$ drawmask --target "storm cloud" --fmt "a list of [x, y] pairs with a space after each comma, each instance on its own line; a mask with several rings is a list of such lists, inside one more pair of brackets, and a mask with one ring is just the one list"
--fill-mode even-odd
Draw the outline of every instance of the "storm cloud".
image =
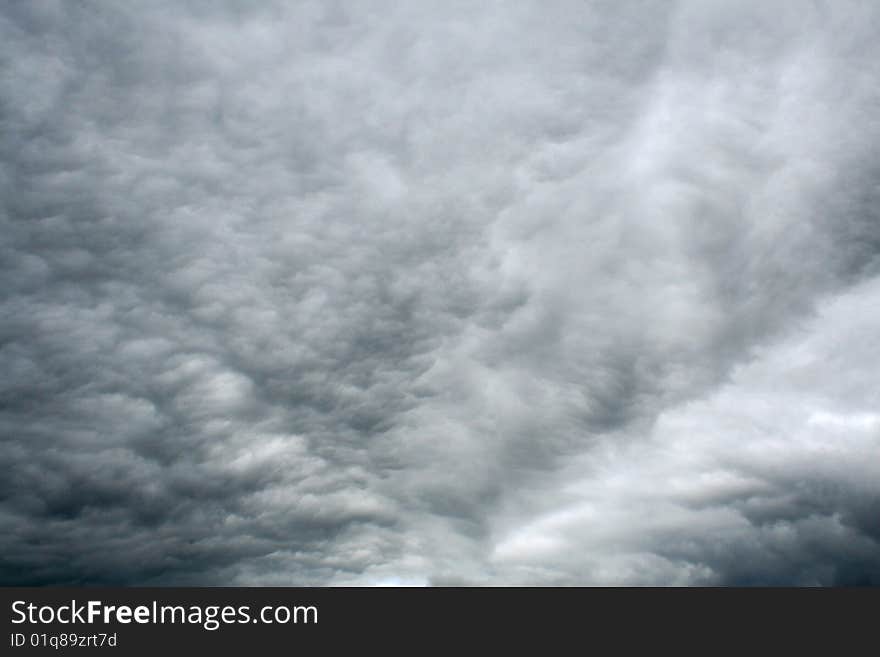
[[59, 2], [3, 2], [0, 20], [0, 582], [5, 584], [446, 585], [880, 584], [880, 5], [872, 2], [567, 2]]

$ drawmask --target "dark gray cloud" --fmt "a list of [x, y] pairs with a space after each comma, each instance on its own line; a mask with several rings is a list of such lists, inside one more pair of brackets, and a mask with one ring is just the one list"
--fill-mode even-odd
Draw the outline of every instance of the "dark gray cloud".
[[83, 2], [7, 2], [0, 10], [0, 468], [0, 581], [5, 583], [214, 584], [880, 584], [880, 384], [875, 365], [880, 357], [880, 119], [879, 10], [870, 3], [698, 2], [409, 3]]

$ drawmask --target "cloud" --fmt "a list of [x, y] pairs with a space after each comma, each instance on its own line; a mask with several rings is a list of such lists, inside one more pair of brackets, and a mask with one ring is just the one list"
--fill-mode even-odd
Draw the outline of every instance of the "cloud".
[[880, 230], [877, 10], [863, 3], [570, 3], [363, 3], [161, 3], [123, 8], [108, 2], [12, 4], [0, 10], [0, 270], [0, 463], [7, 475], [0, 484], [0, 579], [6, 583], [225, 584], [463, 583], [468, 584], [877, 584], [877, 482], [876, 339]]
[[[529, 523], [501, 522], [492, 558], [512, 571], [507, 577], [527, 579], [531, 569], [551, 569], [559, 581], [648, 584], [877, 584], [880, 571], [876, 514], [880, 491], [876, 459], [868, 458], [880, 439], [880, 420], [871, 364], [877, 355], [877, 316], [871, 311], [880, 299], [880, 287], [875, 279], [819, 306], [819, 313], [794, 336], [764, 346], [752, 361], [734, 369], [728, 382], [707, 396], [661, 412], [646, 438], [607, 444], [567, 466], [566, 483], [548, 496], [553, 502]], [[841, 342], [852, 346], [841, 351]]]

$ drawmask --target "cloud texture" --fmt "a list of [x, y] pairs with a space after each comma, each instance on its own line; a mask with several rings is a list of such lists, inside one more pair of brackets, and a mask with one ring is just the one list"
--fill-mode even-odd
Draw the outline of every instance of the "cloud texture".
[[880, 44], [880, 6], [872, 2], [419, 2], [8, 2], [0, 12], [0, 582], [13, 584], [880, 584]]

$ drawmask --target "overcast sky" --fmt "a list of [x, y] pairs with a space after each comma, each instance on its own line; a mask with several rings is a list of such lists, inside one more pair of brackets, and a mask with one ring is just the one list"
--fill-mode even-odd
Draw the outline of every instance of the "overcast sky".
[[144, 2], [19, 0], [0, 4], [0, 582], [6, 584], [433, 585], [577, 585], [880, 584], [880, 4], [872, 1], [652, 1]]

